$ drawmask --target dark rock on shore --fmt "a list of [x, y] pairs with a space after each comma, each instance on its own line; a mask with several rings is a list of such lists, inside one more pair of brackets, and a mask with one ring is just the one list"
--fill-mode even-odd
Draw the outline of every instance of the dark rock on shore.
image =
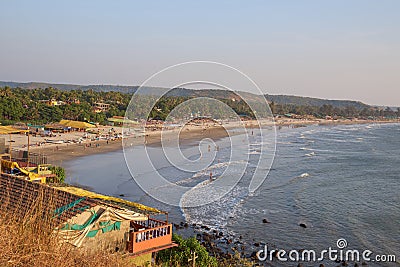
[[[193, 235], [206, 250], [212, 255], [216, 257], [218, 262], [223, 264], [219, 266], [237, 266], [237, 264], [243, 260], [250, 262], [250, 253], [246, 253], [246, 250], [252, 247], [249, 243], [245, 245], [242, 240], [243, 236], [237, 237], [233, 236], [229, 234], [216, 229], [212, 229], [206, 225], [196, 224], [189, 224], [184, 222], [180, 222], [177, 224], [173, 222], [173, 225], [179, 233], [181, 230], [183, 234], [186, 235], [188, 231], [192, 231]], [[236, 254], [240, 255], [240, 259], [236, 258]], [[190, 229], [186, 229], [186, 227], [190, 227]]]
[[210, 242], [211, 239], [209, 234], [205, 233], [203, 233], [203, 240], [207, 242]]
[[229, 253], [226, 253], [225, 256], [226, 259], [232, 259], [233, 257], [233, 255]]
[[210, 229], [208, 226], [202, 225], [201, 228], [202, 229], [209, 231]]

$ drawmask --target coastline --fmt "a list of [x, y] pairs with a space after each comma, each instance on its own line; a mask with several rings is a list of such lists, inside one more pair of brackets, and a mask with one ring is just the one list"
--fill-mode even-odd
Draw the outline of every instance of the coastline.
[[[29, 151], [47, 156], [48, 163], [58, 165], [62, 165], [62, 163], [79, 157], [116, 151], [123, 149], [123, 143], [126, 147], [131, 146], [143, 145], [143, 139], [147, 146], [161, 146], [161, 130], [148, 132], [145, 136], [131, 137], [127, 137], [123, 140], [120, 138], [112, 140], [103, 140], [87, 141], [82, 143], [52, 144], [47, 144], [44, 146], [31, 147]], [[180, 145], [198, 141], [208, 137], [215, 138], [222, 138], [228, 136], [227, 130], [220, 126], [192, 127], [185, 127], [181, 130], [175, 129], [167, 130], [163, 135], [164, 144], [169, 144], [169, 140], [174, 136], [179, 135], [179, 139]]]
[[[205, 246], [210, 253], [217, 256], [219, 259], [232, 260], [237, 255], [249, 261], [256, 260], [252, 252], [257, 250], [259, 246], [263, 246], [263, 239], [256, 238], [251, 241], [246, 241], [242, 240], [242, 236], [232, 235], [225, 231], [218, 230], [211, 228], [206, 224], [192, 224], [184, 220], [174, 220], [173, 223], [175, 233], [187, 237], [194, 237]], [[391, 121], [375, 122], [365, 121], [334, 123], [317, 123], [309, 121], [309, 122], [288, 123], [276, 124], [276, 126], [291, 127], [299, 127], [311, 125], [330, 125], [334, 126], [341, 125], [350, 125], [376, 123], [400, 123], [397, 121]], [[214, 134], [217, 137], [217, 131], [213, 131], [209, 129], [204, 131], [201, 127], [196, 128], [192, 128], [187, 132], [191, 133], [186, 135], [184, 130], [182, 134], [186, 142], [191, 142], [197, 140], [194, 136], [201, 137], [209, 137]], [[96, 148], [91, 148], [86, 155], [110, 152], [122, 148], [121, 139], [112, 143], [106, 144]], [[160, 131], [149, 132], [149, 136], [146, 139], [148, 145], [155, 146], [160, 146]], [[142, 138], [129, 138], [133, 141], [130, 145], [141, 145]], [[169, 130], [166, 135], [178, 134], [178, 130]], [[79, 156], [72, 152], [68, 159], [69, 160]], [[259, 221], [259, 224], [267, 226], [270, 222]], [[251, 127], [252, 123], [248, 123], [247, 127]], [[59, 154], [62, 150], [55, 152]], [[271, 245], [272, 248], [277, 248]], [[233, 129], [235, 127], [231, 125]]]
[[[48, 163], [58, 165], [62, 165], [62, 163], [73, 159], [79, 157], [116, 151], [123, 148], [123, 142], [127, 146], [133, 146], [142, 145], [143, 141], [150, 146], [161, 146], [161, 130], [146, 130], [146, 136], [131, 136], [127, 137], [122, 142], [122, 138], [106, 140], [89, 140], [79, 143], [65, 143], [61, 144], [49, 143], [39, 145], [30, 145], [30, 152], [38, 153], [47, 156]], [[169, 138], [178, 134], [180, 144], [200, 141], [205, 138], [213, 138], [217, 139], [229, 136], [227, 130], [237, 128], [239, 124], [233, 123], [222, 126], [218, 125], [186, 126], [181, 129], [174, 128], [163, 131], [164, 144], [168, 144]], [[328, 126], [366, 124], [376, 124], [399, 123], [399, 120], [382, 120], [378, 121], [374, 120], [311, 120], [289, 119], [280, 119], [273, 122], [261, 121], [261, 127], [273, 126], [278, 127], [300, 127], [314, 125]], [[23, 135], [17, 135], [12, 137], [15, 142], [12, 148], [26, 150], [27, 137]], [[83, 132], [75, 132], [73, 133], [61, 134], [51, 139], [58, 140], [65, 140], [76, 139], [82, 136]], [[258, 127], [258, 121], [244, 121], [245, 128], [253, 128]], [[104, 132], [113, 128], [118, 133], [122, 133], [122, 127], [108, 127], [99, 128]], [[36, 137], [31, 144], [40, 143], [41, 141], [45, 142], [45, 138], [41, 137]]]

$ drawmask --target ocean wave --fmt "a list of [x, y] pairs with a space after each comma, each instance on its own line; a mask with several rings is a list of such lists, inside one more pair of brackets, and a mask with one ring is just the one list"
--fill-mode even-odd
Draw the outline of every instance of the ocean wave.
[[247, 164], [247, 162], [243, 160], [238, 160], [240, 161], [232, 161], [222, 162], [214, 164], [203, 170], [196, 173], [191, 177], [181, 180], [175, 183], [175, 184], [180, 185], [196, 180], [198, 180], [198, 178], [208, 178], [211, 171], [214, 178], [223, 174], [226, 168], [230, 165], [238, 165]]
[[252, 151], [245, 154], [249, 155], [259, 155], [262, 153], [260, 151], [256, 150], [254, 151]]
[[[235, 216], [235, 214], [239, 209], [237, 207], [243, 204], [245, 199], [248, 195], [248, 187], [243, 187], [237, 186], [219, 200], [209, 204], [198, 207], [183, 208], [181, 204], [181, 210], [184, 217], [187, 222], [191, 223], [207, 225], [212, 229], [220, 230], [224, 230], [226, 226], [229, 219]], [[180, 202], [184, 203], [184, 199]]]
[[258, 143], [250, 143], [249, 146], [260, 146], [264, 144], [260, 142]]

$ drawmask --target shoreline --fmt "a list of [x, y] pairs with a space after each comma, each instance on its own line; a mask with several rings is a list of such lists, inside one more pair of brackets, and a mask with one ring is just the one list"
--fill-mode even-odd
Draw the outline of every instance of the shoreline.
[[[149, 146], [161, 146], [161, 130], [146, 130], [146, 136], [127, 137], [109, 140], [89, 140], [79, 143], [64, 143], [62, 144], [48, 143], [40, 145], [30, 145], [30, 152], [38, 153], [47, 156], [48, 163], [62, 166], [63, 162], [69, 161], [79, 157], [105, 153], [117, 151], [123, 149], [123, 142], [125, 146], [136, 146], [145, 144]], [[238, 128], [239, 124], [232, 123], [223, 126], [219, 125], [185, 126], [181, 129], [169, 129], [163, 132], [163, 144], [168, 145], [171, 138], [179, 134], [179, 145], [196, 142], [206, 138], [217, 139], [230, 136], [227, 130], [231, 129]], [[276, 127], [304, 127], [313, 125], [324, 126], [352, 125], [365, 124], [377, 124], [400, 123], [400, 120], [387, 120], [383, 121], [365, 120], [310, 120], [288, 119], [281, 119], [270, 122], [260, 121], [261, 127], [275, 126]], [[22, 150], [26, 150], [26, 145], [27, 139], [25, 135], [16, 135], [11, 138], [15, 140], [13, 147]], [[60, 134], [55, 140], [67, 140], [80, 138], [83, 132], [73, 132], [75, 133]], [[244, 121], [245, 128], [254, 128], [258, 127], [258, 121]], [[116, 128], [117, 132], [122, 133], [122, 127], [109, 127], [100, 128], [104, 132], [110, 129]], [[37, 137], [34, 141], [38, 143], [51, 138]]]
[[[184, 237], [194, 237], [205, 246], [208, 252], [216, 256], [221, 260], [234, 260], [236, 252], [243, 259], [251, 262], [256, 259], [252, 253], [257, 248], [265, 244], [263, 240], [256, 239], [246, 242], [242, 240], [242, 236], [232, 235], [228, 232], [214, 229], [205, 224], [191, 224], [183, 218], [183, 221], [172, 221], [174, 232]], [[311, 125], [329, 126], [365, 124], [376, 124], [399, 123], [399, 121], [386, 121], [380, 122], [374, 121], [372, 122], [368, 121], [325, 123], [318, 123], [311, 121], [304, 123], [303, 121], [296, 123], [290, 123], [274, 124], [278, 127], [305, 127]], [[205, 136], [209, 137], [218, 138], [217, 136], [224, 137], [223, 132], [220, 132], [213, 127], [204, 130], [200, 127], [194, 129], [190, 129], [187, 135], [184, 130], [182, 138], [187, 142], [193, 142]], [[122, 144], [121, 140], [113, 141], [108, 144], [103, 144], [98, 147], [93, 147], [86, 149], [87, 153], [81, 156], [111, 152], [122, 148]], [[150, 133], [146, 138], [147, 145], [156, 146], [160, 146], [160, 131], [155, 131]], [[141, 145], [142, 138], [128, 138], [133, 142], [131, 143], [124, 141], [130, 145]], [[67, 158], [63, 158], [64, 161], [73, 159], [80, 156], [72, 152]], [[174, 129], [167, 132], [167, 136], [178, 134], [179, 130]], [[55, 153], [62, 153], [63, 150], [60, 150]], [[235, 128], [233, 125], [227, 128]], [[250, 122], [247, 127], [251, 128]], [[99, 141], [104, 143], [106, 141]]]
[[[137, 146], [145, 144], [148, 146], [161, 146], [161, 131], [151, 131], [144, 136], [119, 138], [114, 140], [101, 140], [89, 141], [78, 144], [61, 144], [57, 145], [53, 144], [31, 148], [30, 149], [31, 152], [38, 153], [47, 156], [48, 163], [62, 166], [62, 163], [72, 160], [76, 158], [86, 156], [112, 152], [121, 150], [125, 147]], [[219, 139], [229, 135], [223, 127], [213, 126], [207, 127], [185, 127], [181, 130], [176, 129], [168, 130], [163, 134], [163, 144], [168, 145], [173, 136], [179, 135], [179, 144], [182, 145], [199, 141], [208, 137]]]

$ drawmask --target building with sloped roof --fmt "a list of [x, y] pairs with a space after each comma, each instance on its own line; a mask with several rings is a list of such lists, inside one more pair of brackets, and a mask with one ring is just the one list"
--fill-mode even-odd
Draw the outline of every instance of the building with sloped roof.
[[[153, 253], [168, 248], [176, 246], [172, 241], [172, 225], [168, 223], [168, 215], [165, 221], [154, 218], [163, 212], [156, 209], [118, 198], [103, 195], [74, 187], [53, 187], [45, 184], [35, 183], [11, 175], [1, 174], [0, 179], [0, 210], [12, 214], [18, 220], [24, 220], [32, 214], [39, 214], [50, 217], [47, 221], [57, 234], [61, 242], [66, 242], [80, 249], [87, 250], [106, 250], [112, 252], [121, 251], [134, 258], [151, 262]], [[141, 261], [140, 265], [145, 264]]]

